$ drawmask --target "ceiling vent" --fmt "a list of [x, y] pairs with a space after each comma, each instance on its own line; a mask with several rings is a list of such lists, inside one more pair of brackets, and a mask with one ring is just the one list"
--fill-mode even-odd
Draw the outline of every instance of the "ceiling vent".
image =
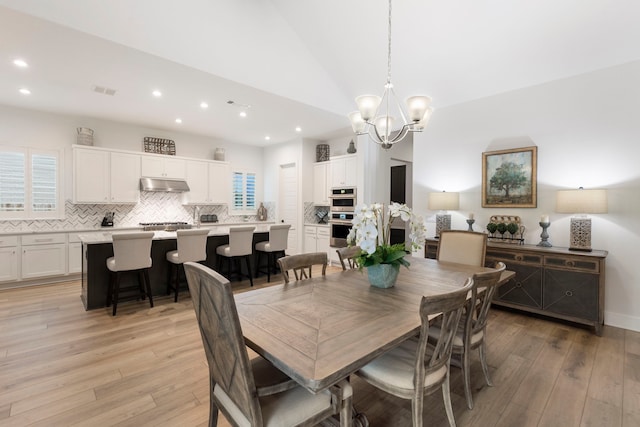
[[113, 89], [104, 87], [96, 85], [95, 84], [92, 88], [94, 92], [110, 96], [114, 96], [117, 90]]

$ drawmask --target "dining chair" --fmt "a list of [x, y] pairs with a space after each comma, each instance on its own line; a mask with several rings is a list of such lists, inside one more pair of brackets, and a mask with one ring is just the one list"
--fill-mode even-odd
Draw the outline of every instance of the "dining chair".
[[[449, 368], [453, 341], [468, 293], [473, 288], [473, 278], [468, 278], [462, 288], [448, 293], [426, 296], [422, 297], [419, 311], [421, 319], [420, 335], [407, 340], [372, 361], [356, 372], [358, 376], [379, 389], [400, 398], [412, 400], [412, 426], [417, 427], [423, 426], [423, 397], [441, 389], [448, 419], [450, 426], [456, 426], [450, 397]], [[432, 345], [428, 344], [430, 327], [429, 317], [438, 314], [441, 325], [437, 342]]]
[[180, 272], [183, 268], [184, 262], [197, 262], [206, 260], [207, 257], [206, 248], [209, 229], [204, 228], [198, 229], [181, 229], [176, 231], [177, 241], [177, 249], [166, 252], [166, 258], [169, 263], [170, 277], [167, 283], [167, 294], [170, 294], [171, 290], [175, 291], [174, 302], [178, 302], [178, 296], [180, 288]]
[[267, 258], [266, 272], [267, 274], [267, 282], [270, 282], [271, 271], [274, 271], [277, 266], [276, 257], [278, 255], [284, 256], [288, 245], [288, 236], [291, 225], [289, 224], [274, 224], [269, 227], [269, 237], [267, 241], [259, 242], [255, 244], [256, 258], [256, 269], [255, 276], [257, 276], [260, 271], [260, 259], [262, 254], [266, 254]]
[[322, 267], [322, 276], [326, 276], [326, 270], [328, 262], [327, 252], [317, 252], [315, 253], [308, 253], [286, 256], [278, 259], [278, 263], [280, 267], [285, 284], [289, 283], [290, 279], [289, 270], [293, 270], [296, 280], [300, 280], [312, 277], [312, 266], [317, 265]]
[[[453, 341], [452, 354], [460, 356], [459, 366], [462, 368], [465, 393], [468, 408], [473, 410], [473, 401], [470, 382], [470, 352], [478, 347], [480, 361], [487, 385], [492, 387], [486, 357], [486, 328], [489, 309], [494, 295], [500, 283], [501, 274], [507, 268], [504, 263], [498, 261], [494, 271], [478, 273], [473, 276], [474, 284], [472, 290], [472, 296], [466, 302], [464, 312]], [[438, 326], [432, 326], [429, 331], [429, 337], [434, 343], [437, 339], [439, 331]], [[452, 364], [457, 365], [457, 360], [452, 356]]]
[[[149, 299], [150, 307], [154, 307], [148, 270], [152, 266], [151, 249], [154, 232], [115, 233], [112, 236], [114, 256], [106, 259], [106, 266], [111, 273], [107, 293], [106, 304], [107, 308], [113, 303], [112, 314], [115, 317], [119, 301], [127, 299]], [[121, 288], [121, 276], [125, 273], [137, 273], [138, 286], [128, 286]], [[125, 292], [124, 296], [121, 292]]]
[[487, 236], [485, 233], [459, 230], [444, 230], [440, 232], [438, 248], [436, 258], [439, 261], [451, 262], [484, 267], [485, 259], [487, 240]]
[[229, 232], [229, 243], [225, 245], [216, 246], [217, 264], [217, 270], [222, 273], [222, 260], [226, 259], [228, 263], [227, 277], [231, 278], [232, 272], [232, 264], [236, 261], [236, 272], [241, 278], [243, 275], [240, 260], [244, 258], [247, 268], [247, 275], [250, 281], [250, 284], [253, 288], [253, 279], [250, 261], [253, 251], [253, 237], [256, 226], [241, 226], [237, 227], [230, 227]]
[[343, 270], [347, 270], [347, 265], [349, 269], [358, 268], [357, 262], [355, 258], [360, 254], [361, 250], [360, 246], [351, 246], [347, 247], [339, 248], [336, 251], [341, 264]]
[[324, 391], [314, 394], [297, 384], [263, 358], [249, 359], [234, 298], [229, 280], [207, 267], [197, 263], [187, 262], [184, 266], [196, 316], [209, 368], [210, 384], [210, 409], [209, 426], [216, 426], [219, 409], [232, 425], [257, 427], [268, 426], [312, 426], [339, 413], [341, 426], [350, 427], [352, 412], [352, 389], [350, 384], [344, 380]]

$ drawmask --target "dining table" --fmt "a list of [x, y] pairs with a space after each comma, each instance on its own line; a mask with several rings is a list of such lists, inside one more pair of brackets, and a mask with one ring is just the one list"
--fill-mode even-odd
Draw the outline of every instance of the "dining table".
[[[401, 267], [395, 286], [388, 288], [378, 288], [370, 285], [365, 270], [354, 269], [239, 293], [234, 296], [246, 345], [314, 394], [319, 392], [349, 376], [380, 355], [418, 333], [421, 325], [419, 310], [422, 297], [453, 291], [463, 286], [466, 279], [474, 274], [492, 270], [488, 268], [412, 257], [408, 268]], [[500, 279], [503, 284], [515, 274], [505, 270]]]

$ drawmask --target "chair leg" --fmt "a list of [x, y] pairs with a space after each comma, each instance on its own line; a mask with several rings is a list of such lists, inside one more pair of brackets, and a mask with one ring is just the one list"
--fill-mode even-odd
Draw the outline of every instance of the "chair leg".
[[488, 386], [493, 386], [493, 385], [490, 378], [489, 371], [486, 359], [486, 347], [485, 343], [484, 336], [482, 342], [479, 348], [479, 354], [482, 368], [485, 376], [486, 382]]
[[470, 375], [470, 352], [468, 348], [464, 348], [461, 357], [461, 363], [462, 367], [464, 388], [467, 405], [469, 409], [473, 409], [473, 400], [471, 392]]
[[274, 257], [273, 252], [268, 252], [267, 255], [267, 282], [270, 282], [270, 279]]
[[176, 270], [175, 275], [174, 288], [175, 286], [174, 292], [175, 290], [174, 302], [178, 303], [178, 296], [180, 284], [180, 271], [184, 269], [184, 264], [178, 264], [180, 265], [175, 265], [175, 270]]
[[150, 304], [150, 307], [153, 308], [154, 306], [151, 289], [149, 274], [148, 269], [144, 269], [143, 276], [144, 280], [146, 283], [147, 296], [148, 296]]
[[456, 425], [452, 407], [450, 392], [449, 369], [447, 368], [446, 378], [442, 385], [443, 398], [446, 412], [450, 427], [456, 427]]
[[146, 296], [147, 288], [146, 290], [146, 285], [144, 279], [143, 271], [142, 270], [138, 270], [137, 275], [138, 273], [138, 282], [140, 294], [140, 300], [144, 301]]
[[112, 302], [116, 273], [114, 272], [110, 272], [110, 276], [108, 284], [108, 288], [106, 302], [106, 307], [110, 307]]
[[213, 397], [213, 391], [215, 384], [214, 380], [210, 377], [210, 410], [209, 423], [209, 427], [217, 427], [218, 413], [218, 408]]
[[250, 259], [250, 255], [247, 255], [244, 257], [247, 265], [247, 269], [251, 287], [255, 286], [254, 285], [253, 282], [253, 278], [251, 272]]
[[118, 300], [118, 296], [120, 284], [120, 272], [116, 272], [115, 275], [115, 279], [113, 293], [113, 304], [112, 315], [115, 316], [116, 314]]
[[420, 397], [412, 399], [411, 403], [412, 409], [412, 421], [413, 419], [412, 427], [423, 427], [423, 415], [424, 397], [422, 393], [420, 393]]
[[256, 263], [255, 268], [254, 277], [258, 277], [259, 276], [259, 272], [261, 257], [261, 251], [256, 251]]

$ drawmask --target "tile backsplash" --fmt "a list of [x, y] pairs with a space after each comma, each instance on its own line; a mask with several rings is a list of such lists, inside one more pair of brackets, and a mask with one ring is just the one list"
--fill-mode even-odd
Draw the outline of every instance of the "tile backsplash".
[[329, 208], [328, 206], [317, 206], [310, 202], [304, 202], [304, 223], [310, 224], [319, 223], [319, 218], [317, 214], [321, 212], [327, 214], [326, 220], [328, 220], [328, 216]]
[[[134, 205], [129, 204], [115, 205], [89, 204], [73, 204], [68, 199], [65, 203], [65, 219], [59, 220], [36, 220], [0, 221], [0, 232], [41, 232], [61, 230], [79, 230], [100, 228], [102, 219], [107, 212], [114, 212], [114, 226], [119, 227], [135, 227], [142, 222], [182, 222], [193, 223], [193, 217], [195, 206], [188, 206], [182, 205], [182, 195], [178, 193], [150, 192], [140, 192], [140, 202]], [[239, 223], [245, 221], [245, 215], [229, 215], [227, 205], [202, 205], [200, 209], [200, 215], [207, 214], [216, 214], [220, 223]], [[275, 221], [275, 202], [263, 202], [268, 214], [267, 221]], [[247, 216], [246, 220], [250, 222], [257, 222], [257, 211], [256, 214]]]

